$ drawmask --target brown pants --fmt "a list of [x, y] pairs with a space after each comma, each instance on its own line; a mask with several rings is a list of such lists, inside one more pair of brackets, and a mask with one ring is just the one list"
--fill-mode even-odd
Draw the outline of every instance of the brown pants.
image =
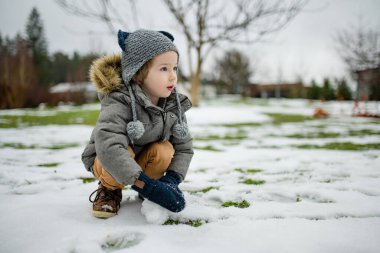
[[[135, 154], [129, 145], [128, 148], [129, 153], [136, 161], [139, 164], [146, 175], [154, 179], [162, 177], [170, 164], [175, 152], [175, 151], [172, 145], [168, 140], [164, 142], [156, 142], [151, 144], [143, 150], [141, 154], [135, 159]], [[124, 186], [117, 182], [104, 168], [96, 156], [94, 163], [93, 168], [94, 175], [98, 178], [102, 185], [109, 189], [113, 190], [118, 189], [122, 189]]]

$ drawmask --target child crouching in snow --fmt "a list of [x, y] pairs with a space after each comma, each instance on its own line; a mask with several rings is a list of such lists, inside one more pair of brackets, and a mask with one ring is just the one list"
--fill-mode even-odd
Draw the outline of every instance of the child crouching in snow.
[[[122, 189], [124, 185], [132, 185], [132, 189], [138, 192], [140, 199], [146, 198], [174, 212], [179, 212], [185, 208], [185, 200], [183, 194], [177, 186], [184, 180], [193, 155], [192, 138], [187, 128], [185, 112], [193, 106], [188, 97], [176, 91], [177, 79], [178, 51], [173, 43], [174, 37], [166, 31], [139, 30], [129, 33], [118, 30], [118, 42], [123, 54], [107, 56], [97, 59], [93, 64], [90, 70], [91, 81], [96, 85], [101, 103], [101, 110], [95, 127], [92, 132], [90, 140], [82, 154], [82, 160], [87, 170], [92, 172], [99, 181], [99, 187], [90, 195], [90, 200], [93, 204], [93, 216], [101, 218], [106, 218], [116, 215], [119, 209], [122, 196]], [[96, 193], [95, 199], [91, 198]]]

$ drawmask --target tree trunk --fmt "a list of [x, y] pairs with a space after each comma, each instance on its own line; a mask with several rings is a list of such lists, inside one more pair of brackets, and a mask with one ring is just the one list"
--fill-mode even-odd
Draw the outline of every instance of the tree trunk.
[[197, 51], [197, 63], [196, 70], [194, 74], [191, 78], [191, 101], [194, 107], [198, 107], [199, 105], [199, 98], [201, 86], [202, 65], [202, 61], [201, 52], [202, 48], [198, 46]]
[[194, 107], [198, 107], [199, 105], [199, 92], [201, 84], [200, 83], [200, 79], [201, 73], [198, 69], [198, 67], [197, 66], [197, 70], [194, 74], [191, 80], [191, 100]]

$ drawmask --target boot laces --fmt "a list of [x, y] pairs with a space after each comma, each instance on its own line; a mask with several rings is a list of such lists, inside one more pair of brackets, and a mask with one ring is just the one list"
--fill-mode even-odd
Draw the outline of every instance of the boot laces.
[[[116, 201], [118, 208], [120, 207], [121, 197], [116, 193], [121, 190], [110, 190], [106, 188], [103, 186], [101, 186], [93, 192], [91, 194], [89, 197], [89, 201], [92, 203], [93, 203], [99, 200], [100, 197], [102, 197], [102, 200], [106, 201], [113, 200], [111, 201]], [[93, 200], [91, 199], [92, 197], [96, 192], [96, 195], [94, 199]]]

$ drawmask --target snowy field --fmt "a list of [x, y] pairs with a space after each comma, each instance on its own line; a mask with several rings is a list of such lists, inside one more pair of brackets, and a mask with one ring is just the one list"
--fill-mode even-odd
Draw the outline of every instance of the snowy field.
[[[90, 172], [86, 172], [80, 160], [81, 153], [90, 136], [93, 126], [77, 124], [84, 120], [79, 117], [75, 124], [28, 126], [0, 128], [0, 252], [8, 253], [35, 252], [89, 253], [108, 252], [210, 252], [290, 252], [294, 253], [301, 252], [380, 252], [380, 122], [372, 119], [350, 117], [353, 103], [330, 102], [322, 105], [332, 116], [326, 119], [315, 119], [309, 118], [320, 102], [310, 103], [305, 100], [239, 100], [228, 98], [201, 103], [200, 107], [189, 110], [187, 116], [194, 142], [195, 154], [186, 179], [179, 187], [184, 191], [187, 207], [179, 214], [171, 213], [148, 201], [142, 202], [130, 187], [123, 189], [123, 199], [118, 216], [105, 220], [92, 217], [91, 212], [92, 205], [88, 200], [89, 194], [98, 187]], [[0, 123], [9, 120], [6, 116], [24, 115], [46, 117], [63, 111], [88, 110], [97, 110], [100, 105], [87, 105], [83, 107], [62, 106], [56, 109], [26, 110], [0, 110]], [[370, 104], [374, 111], [377, 105]]]

